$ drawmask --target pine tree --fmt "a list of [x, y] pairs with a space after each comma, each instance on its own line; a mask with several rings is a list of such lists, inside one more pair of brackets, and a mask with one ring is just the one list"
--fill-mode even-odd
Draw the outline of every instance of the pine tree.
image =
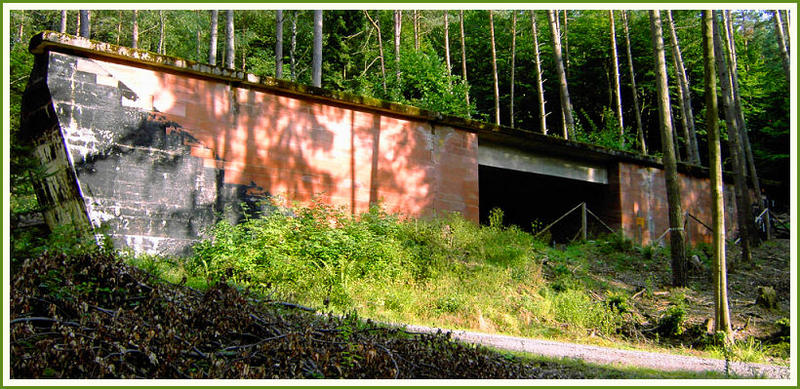
[[275, 65], [276, 63], [275, 76], [277, 78], [282, 78], [283, 62], [283, 27], [284, 21], [283, 10], [276, 10], [276, 35], [275, 58]]
[[684, 228], [678, 172], [673, 140], [673, 130], [671, 116], [666, 64], [662, 31], [662, 27], [659, 10], [650, 11], [651, 33], [655, 63], [659, 112], [659, 123], [662, 143], [663, 161], [668, 205], [672, 278], [672, 286], [684, 288], [687, 284], [686, 240]]
[[624, 145], [625, 141], [624, 134], [624, 123], [622, 111], [621, 93], [619, 75], [619, 62], [617, 52], [616, 35], [614, 19], [614, 11], [609, 9], [611, 47], [614, 77], [613, 80], [615, 103], [616, 113], [618, 122], [620, 139], [620, 144]]
[[725, 245], [724, 206], [722, 167], [717, 99], [715, 59], [716, 55], [713, 42], [713, 18], [711, 10], [704, 10], [702, 14], [703, 51], [704, 64], [706, 119], [709, 159], [709, 174], [711, 182], [713, 245], [713, 279], [715, 318], [714, 323], [716, 331], [721, 331], [728, 335], [732, 333], [728, 306], [727, 291], [727, 277]]
[[494, 97], [495, 119], [495, 124], [500, 125], [499, 91], [498, 75], [496, 54], [495, 37], [494, 31], [493, 12], [494, 11], [490, 10], [489, 15], [491, 43], [492, 63], [494, 86]]
[[639, 143], [639, 149], [642, 154], [647, 154], [647, 149], [644, 131], [643, 129], [638, 97], [638, 91], [636, 85], [632, 54], [631, 53], [630, 33], [629, 32], [627, 10], [622, 10], [622, 16], [625, 34], [627, 58], [631, 83], [632, 97], [634, 105], [634, 110], [637, 129], [637, 136]]
[[564, 116], [564, 125], [565, 127], [563, 135], [565, 139], [574, 138], [574, 122], [572, 112], [572, 107], [569, 95], [566, 74], [563, 63], [562, 58], [560, 38], [560, 32], [556, 22], [554, 11], [548, 9], [548, 16], [552, 33], [553, 51], [554, 61], [556, 65], [556, 69], [559, 79], [560, 94], [562, 113]]
[[211, 10], [210, 32], [209, 53], [209, 57], [208, 61], [211, 66], [216, 66], [217, 50], [218, 28], [218, 10]]

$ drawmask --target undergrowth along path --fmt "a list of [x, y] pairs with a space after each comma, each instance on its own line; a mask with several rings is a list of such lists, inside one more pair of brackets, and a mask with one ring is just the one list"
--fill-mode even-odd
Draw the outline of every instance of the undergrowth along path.
[[[415, 325], [400, 325], [408, 331], [425, 333], [450, 332], [453, 339], [511, 351], [516, 351], [552, 357], [579, 359], [591, 363], [607, 365], [626, 365], [665, 371], [711, 371], [726, 372], [726, 361], [717, 359], [611, 348], [562, 342], [458, 330], [451, 330]], [[775, 379], [791, 379], [791, 373], [789, 367], [774, 365], [730, 361], [729, 366], [729, 373], [742, 377], [749, 377]]]

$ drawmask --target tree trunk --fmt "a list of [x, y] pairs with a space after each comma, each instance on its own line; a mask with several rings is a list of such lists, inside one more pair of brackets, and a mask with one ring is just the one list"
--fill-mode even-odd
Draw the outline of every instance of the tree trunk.
[[452, 75], [451, 61], [450, 57], [449, 38], [449, 10], [444, 10], [444, 40], [446, 63], [448, 74], [448, 76]]
[[211, 66], [216, 66], [217, 49], [218, 29], [218, 10], [212, 10], [211, 13], [210, 39], [209, 50], [209, 57], [208, 61]]
[[18, 37], [17, 42], [21, 43], [24, 39], [24, 35], [25, 17], [25, 12], [24, 10], [20, 10], [20, 14], [21, 18], [20, 19], [20, 23], [18, 29]]
[[116, 41], [116, 45], [120, 45], [120, 41], [122, 32], [122, 10], [118, 10], [117, 28]]
[[[758, 198], [758, 209], [762, 210], [764, 205], [760, 202], [761, 190], [760, 183], [754, 161], [745, 118], [743, 112], [739, 91], [738, 78], [738, 63], [732, 23], [732, 17], [730, 11], [726, 10], [723, 15], [725, 19], [725, 28], [727, 40], [728, 56], [728, 60], [731, 66], [731, 75], [733, 96], [737, 117], [738, 126], [746, 160], [747, 167], [753, 188]], [[759, 235], [754, 231], [753, 238], [757, 238], [750, 242], [754, 244], [759, 244], [758, 239]]]
[[276, 67], [275, 76], [277, 78], [282, 78], [283, 58], [283, 25], [284, 23], [283, 10], [276, 10], [276, 35], [275, 58]]
[[139, 30], [138, 25], [138, 10], [133, 10], [132, 23], [133, 23], [132, 28], [132, 40], [131, 47], [135, 49], [138, 49], [138, 41], [139, 39], [138, 34]]
[[158, 49], [158, 53], [162, 55], [165, 53], [165, 49], [164, 45], [165, 41], [165, 20], [163, 10], [159, 10], [160, 33], [159, 38]]
[[[463, 82], [467, 83], [467, 67], [465, 49], [465, 42], [464, 23], [463, 10], [459, 10], [460, 28], [461, 55], [462, 69], [462, 74]], [[469, 88], [465, 88], [465, 100], [467, 116], [471, 116], [469, 114], [470, 101], [469, 96]]]
[[712, 11], [704, 9], [702, 26], [703, 40], [706, 119], [709, 160], [709, 173], [712, 191], [712, 210], [713, 277], [715, 315], [714, 322], [716, 331], [723, 331], [728, 337], [732, 333], [728, 306], [727, 291], [727, 275], [725, 251], [724, 199], [718, 111], [716, 91], [716, 84], [715, 55], [712, 35], [713, 31], [713, 20]]
[[81, 33], [81, 19], [80, 10], [77, 15], [76, 22], [76, 26], [75, 35], [80, 36], [81, 36], [80, 31]]
[[624, 124], [622, 112], [621, 94], [619, 74], [619, 62], [618, 58], [615, 27], [613, 10], [609, 10], [610, 26], [611, 46], [614, 76], [613, 80], [613, 84], [615, 95], [615, 100], [616, 112], [618, 123], [621, 146], [625, 144], [624, 133]]
[[195, 61], [201, 61], [202, 36], [201, 35], [200, 21], [202, 20], [199, 10], [195, 10], [195, 18], [197, 23], [196, 26], [196, 54]]
[[[568, 74], [570, 64], [569, 57], [568, 30], [568, 16], [567, 11], [565, 8], [563, 16], [563, 28], [564, 50], [564, 54], [565, 74]], [[559, 25], [559, 31], [561, 28]]]
[[574, 138], [574, 124], [572, 112], [572, 106], [570, 100], [566, 75], [562, 59], [561, 47], [559, 35], [560, 33], [557, 25], [555, 16], [553, 10], [548, 10], [548, 17], [552, 33], [553, 51], [554, 61], [556, 65], [556, 71], [559, 78], [560, 96], [562, 111], [564, 118], [565, 130], [563, 135], [565, 139]]
[[730, 154], [732, 163], [736, 196], [738, 227], [740, 242], [742, 249], [742, 262], [751, 263], [752, 259], [750, 244], [751, 240], [749, 224], [754, 223], [752, 215], [750, 198], [745, 178], [745, 172], [744, 161], [740, 136], [736, 122], [736, 117], [731, 88], [730, 74], [721, 39], [721, 32], [717, 23], [716, 19], [721, 16], [719, 11], [714, 11], [713, 36], [715, 53], [720, 54], [715, 56], [718, 74], [721, 86], [722, 101], [728, 132]]
[[314, 10], [314, 17], [313, 53], [312, 64], [312, 85], [316, 87], [321, 87], [322, 65], [322, 52], [323, 18], [322, 10]]
[[661, 21], [659, 11], [650, 11], [651, 32], [655, 61], [658, 100], [659, 104], [659, 117], [665, 179], [669, 212], [669, 222], [672, 277], [672, 285], [676, 287], [685, 287], [687, 283], [686, 239], [685, 235], [681, 202], [680, 186], [673, 142], [673, 132], [671, 116], [666, 64]]
[[419, 12], [418, 10], [413, 10], [412, 20], [414, 37], [414, 46], [416, 51], [419, 51], [420, 46], [419, 41], [419, 26], [418, 22]]
[[399, 87], [400, 81], [400, 39], [402, 23], [402, 10], [395, 10], [394, 13], [395, 27], [394, 36], [395, 64], [396, 70], [396, 80]]
[[383, 89], [385, 94], [387, 92], [386, 75], [384, 56], [380, 26], [376, 21], [377, 20], [372, 19], [367, 10], [363, 10], [364, 13], [377, 32], [378, 40], [378, 45], [381, 65], [382, 83]]
[[299, 11], [295, 10], [293, 13], [291, 32], [290, 55], [290, 73], [291, 81], [296, 81], [296, 59], [295, 55], [296, 51], [297, 24], [297, 17]]
[[230, 69], [234, 69], [235, 52], [234, 29], [234, 10], [226, 10], [226, 41], [225, 64], [226, 68]]
[[690, 90], [675, 29], [671, 11], [667, 10], [667, 17], [670, 29], [670, 37], [676, 73], [679, 85], [678, 91], [682, 125], [684, 130], [684, 136], [686, 140], [687, 159], [690, 163], [700, 165], [699, 151], [694, 124], [693, 112], [691, 106]]
[[497, 68], [496, 53], [495, 39], [493, 17], [493, 11], [489, 10], [490, 31], [491, 41], [492, 63], [494, 85], [494, 97], [495, 119], [495, 124], [500, 125], [499, 91], [498, 72]]
[[59, 32], [64, 33], [68, 32], [67, 31], [67, 11], [65, 10], [61, 10], [60, 24], [59, 31]]
[[510, 126], [513, 127], [515, 126], [514, 121], [514, 108], [515, 86], [515, 68], [516, 46], [516, 10], [512, 10], [512, 32], [511, 30], [512, 38], [511, 61], [511, 74], [510, 97], [510, 105], [509, 103], [510, 111]]
[[534, 56], [535, 62], [535, 76], [536, 76], [539, 111], [540, 130], [542, 134], [547, 134], [546, 118], [547, 114], [545, 108], [545, 104], [543, 88], [543, 84], [541, 66], [541, 61], [539, 47], [537, 22], [535, 12], [534, 10], [530, 10], [530, 16], [531, 18]]
[[90, 10], [79, 10], [80, 26], [80, 36], [86, 38], [90, 38]]
[[775, 30], [778, 37], [778, 44], [783, 60], [783, 65], [786, 76], [787, 81], [791, 79], [791, 75], [790, 60], [788, 46], [786, 37], [784, 33], [783, 26], [781, 19], [780, 12], [777, 10], [773, 11], [773, 17]]
[[630, 37], [628, 23], [627, 10], [623, 10], [622, 15], [625, 34], [627, 58], [631, 81], [631, 85], [637, 131], [637, 137], [639, 141], [639, 149], [642, 154], [647, 154], [646, 142], [642, 125], [641, 116], [638, 99], [638, 94], [636, 85], [635, 76], [631, 51]]
[[781, 12], [782, 16], [782, 23], [784, 30], [786, 43], [787, 53], [790, 54], [791, 52], [791, 48], [789, 44], [791, 41], [791, 32], [789, 12], [788, 10], [784, 10]]

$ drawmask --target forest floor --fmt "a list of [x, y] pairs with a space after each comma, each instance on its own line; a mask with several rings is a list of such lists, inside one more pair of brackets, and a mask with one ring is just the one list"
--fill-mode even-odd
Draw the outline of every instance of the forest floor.
[[[753, 264], [738, 263], [730, 265], [739, 255], [737, 248], [728, 248], [728, 300], [732, 327], [737, 340], [755, 339], [768, 346], [775, 342], [780, 329], [776, 322], [790, 316], [790, 287], [791, 283], [790, 268], [790, 241], [786, 239], [774, 239], [755, 248], [753, 252]], [[669, 285], [671, 278], [670, 266], [636, 267], [616, 267], [600, 258], [592, 263], [589, 274], [601, 283], [608, 283], [630, 291], [635, 297], [628, 300], [634, 311], [643, 318], [642, 325], [637, 325], [638, 329], [632, 329], [628, 336], [634, 338], [638, 337], [672, 344], [686, 353], [700, 355], [699, 351], [693, 352], [691, 338], [699, 332], [713, 328], [713, 323], [707, 322], [714, 317], [713, 283], [710, 276], [711, 272], [706, 266], [692, 269], [689, 278], [689, 287], [679, 290], [685, 301], [685, 336], [659, 340], [658, 335], [641, 329], [657, 319], [652, 313], [665, 311], [670, 305], [675, 303], [675, 290], [652, 290], [652, 285]], [[776, 292], [776, 308], [766, 308], [757, 303], [759, 287], [772, 287]], [[766, 358], [768, 363], [789, 364], [789, 359]]]

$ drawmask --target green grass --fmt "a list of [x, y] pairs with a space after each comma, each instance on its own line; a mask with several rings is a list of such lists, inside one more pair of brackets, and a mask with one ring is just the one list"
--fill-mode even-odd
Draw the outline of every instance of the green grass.
[[[494, 211], [491, 226], [479, 226], [456, 215], [449, 215], [428, 220], [403, 219], [374, 207], [367, 213], [355, 217], [344, 211], [321, 203], [315, 203], [307, 207], [281, 208], [265, 217], [249, 219], [235, 227], [223, 221], [208, 232], [212, 238], [195, 245], [195, 255], [179, 266], [189, 279], [214, 280], [226, 275], [228, 279], [272, 296], [340, 314], [356, 309], [360, 316], [391, 322], [400, 322], [537, 337], [541, 336], [576, 339], [590, 332], [612, 335], [624, 319], [623, 315], [604, 301], [598, 301], [587, 293], [588, 267], [583, 245], [570, 245], [563, 251], [553, 249], [519, 228], [502, 226], [502, 212]], [[553, 280], [546, 280], [545, 261], [554, 271]]]
[[[658, 247], [636, 247], [619, 235], [553, 248], [516, 227], [503, 227], [501, 211], [493, 211], [490, 226], [479, 226], [456, 215], [447, 215], [426, 220], [408, 219], [389, 214], [376, 207], [361, 215], [354, 216], [343, 210], [319, 203], [308, 206], [287, 208], [272, 203], [273, 212], [266, 216], [248, 219], [235, 226], [223, 221], [206, 232], [209, 238], [196, 244], [191, 258], [168, 258], [144, 255], [124, 255], [129, 263], [149, 272], [157, 279], [201, 289], [223, 279], [275, 300], [292, 302], [340, 315], [356, 311], [360, 317], [387, 322], [404, 323], [596, 344], [607, 346], [665, 351], [657, 342], [631, 342], [619, 337], [618, 332], [627, 323], [643, 320], [632, 312], [629, 300], [633, 292], [596, 275], [592, 267], [600, 256], [610, 268], [621, 270], [660, 266], [653, 258], [665, 256]], [[787, 354], [775, 346], [738, 342], [729, 351], [735, 360], [760, 361], [767, 354]], [[669, 312], [663, 312], [664, 328], [673, 333], [681, 332], [684, 293], [674, 289]], [[74, 237], [62, 231], [39, 243], [56, 250], [65, 249]], [[705, 348], [709, 356], [723, 358], [725, 350], [710, 344]], [[645, 279], [645, 296], [651, 297], [657, 281]], [[33, 245], [31, 240], [16, 239], [14, 246]], [[684, 349], [672, 347], [669, 352], [685, 353]], [[78, 248], [91, 243], [82, 238]]]

